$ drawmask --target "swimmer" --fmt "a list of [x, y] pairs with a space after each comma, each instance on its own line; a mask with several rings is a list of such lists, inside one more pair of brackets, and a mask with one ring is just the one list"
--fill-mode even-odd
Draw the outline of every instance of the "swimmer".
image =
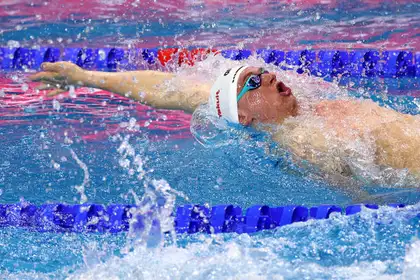
[[[337, 185], [348, 185], [350, 181], [365, 184], [378, 184], [391, 187], [420, 187], [420, 122], [419, 117], [400, 113], [391, 109], [381, 107], [369, 100], [348, 99], [344, 100], [319, 100], [308, 106], [300, 104], [289, 86], [278, 80], [275, 74], [258, 67], [244, 66], [227, 69], [210, 85], [188, 80], [171, 73], [156, 71], [135, 71], [112, 73], [108, 72], [88, 71], [68, 62], [43, 63], [42, 71], [31, 76], [30, 80], [43, 83], [41, 89], [51, 90], [48, 95], [53, 96], [69, 90], [69, 86], [97, 88], [125, 96], [157, 109], [167, 109], [182, 110], [192, 114], [199, 105], [208, 103], [209, 113], [232, 122], [268, 131], [281, 148], [291, 153], [298, 163], [312, 165], [322, 177]], [[178, 85], [168, 89], [168, 80]]]

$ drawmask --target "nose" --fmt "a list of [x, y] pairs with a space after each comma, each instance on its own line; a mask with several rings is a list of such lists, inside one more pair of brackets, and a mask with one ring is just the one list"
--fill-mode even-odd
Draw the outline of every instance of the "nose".
[[262, 80], [264, 85], [268, 86], [275, 85], [277, 81], [276, 76], [274, 73], [264, 73], [266, 74], [262, 74]]

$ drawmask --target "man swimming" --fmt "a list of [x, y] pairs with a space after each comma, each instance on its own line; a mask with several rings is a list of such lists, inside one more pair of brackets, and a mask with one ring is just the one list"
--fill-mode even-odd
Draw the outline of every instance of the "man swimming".
[[[50, 89], [49, 97], [69, 90], [69, 86], [98, 88], [122, 95], [158, 109], [174, 109], [192, 113], [199, 105], [208, 103], [209, 113], [233, 123], [239, 123], [245, 126], [252, 126], [269, 132], [280, 147], [290, 152], [297, 161], [303, 164], [308, 163], [316, 169], [322, 176], [338, 185], [348, 183], [348, 178], [363, 184], [378, 184], [395, 187], [419, 187], [420, 168], [420, 121], [418, 117], [404, 114], [379, 106], [372, 101], [351, 99], [339, 100], [322, 100], [309, 104], [302, 105], [294, 95], [292, 89], [277, 79], [275, 74], [258, 67], [240, 66], [223, 71], [212, 86], [183, 78], [171, 73], [155, 71], [137, 71], [113, 73], [84, 70], [69, 62], [45, 63], [42, 66], [43, 71], [32, 75], [30, 79], [44, 83], [41, 89]], [[176, 81], [177, 87], [167, 86], [169, 81]]]

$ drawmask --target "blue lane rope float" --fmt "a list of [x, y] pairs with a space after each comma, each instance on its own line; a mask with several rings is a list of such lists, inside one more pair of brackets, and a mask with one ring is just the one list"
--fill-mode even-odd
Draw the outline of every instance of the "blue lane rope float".
[[[259, 49], [255, 51], [243, 49], [239, 50], [224, 50], [220, 52], [223, 57], [234, 60], [241, 60], [246, 59], [253, 55], [263, 59], [266, 63], [271, 63], [284, 69], [292, 69], [300, 73], [308, 73], [321, 77], [379, 77], [388, 78], [411, 77], [420, 77], [420, 52], [414, 52], [403, 50], [389, 50], [385, 51], [371, 50], [353, 50], [349, 51], [339, 50], [297, 50], [289, 51], [266, 49]], [[0, 51], [0, 69], [8, 71], [29, 69], [38, 70], [42, 62], [70, 61], [86, 69], [94, 69], [106, 71], [127, 70], [141, 69], [140, 62], [144, 62], [147, 66], [159, 63], [158, 53], [166, 49], [134, 49], [112, 48], [70, 48], [42, 47], [38, 49], [31, 49], [22, 47], [16, 48], [2, 47]], [[183, 55], [190, 50], [172, 48], [175, 62], [177, 53]], [[193, 62], [196, 57], [189, 57]], [[163, 66], [167, 62], [160, 61]], [[179, 59], [179, 64], [184, 63]], [[193, 53], [194, 49], [189, 51]]]
[[[175, 231], [181, 234], [186, 233], [191, 234], [200, 232], [205, 233], [253, 233], [263, 230], [272, 229], [298, 222], [302, 222], [312, 219], [318, 220], [323, 219], [328, 219], [332, 213], [348, 215], [358, 214], [364, 207], [371, 209], [378, 209], [379, 205], [371, 204], [359, 205], [349, 205], [345, 209], [335, 205], [324, 205], [308, 208], [303, 206], [293, 205], [277, 207], [270, 207], [266, 205], [255, 205], [243, 211], [241, 207], [230, 205], [218, 205], [210, 208], [198, 205], [186, 205], [178, 207], [174, 214], [174, 223]], [[20, 204], [0, 204], [0, 227], [21, 227], [41, 232], [115, 233], [128, 231], [130, 220], [134, 219], [142, 221], [148, 217], [147, 213], [143, 215], [136, 214], [136, 205], [111, 205], [107, 206], [96, 204], [80, 204], [76, 205], [58, 204], [47, 204], [38, 206], [26, 203]], [[388, 206], [396, 208], [404, 208], [405, 204], [389, 204]], [[137, 229], [142, 227], [137, 225]]]

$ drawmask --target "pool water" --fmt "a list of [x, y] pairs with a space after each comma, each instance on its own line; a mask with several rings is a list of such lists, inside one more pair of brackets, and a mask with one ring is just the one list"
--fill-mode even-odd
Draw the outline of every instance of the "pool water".
[[[337, 189], [324, 182], [310, 179], [285, 160], [266, 153], [267, 136], [251, 130], [243, 130], [252, 138], [247, 142], [238, 140], [231, 145], [204, 147], [190, 134], [190, 116], [178, 111], [156, 110], [104, 91], [81, 89], [57, 99], [48, 98], [28, 81], [26, 73], [2, 72], [0, 79], [0, 203], [81, 203], [85, 195], [89, 203], [136, 203], [136, 197], [147, 196], [151, 180], [165, 180], [177, 194], [175, 204], [235, 204], [245, 208], [259, 203], [273, 206], [296, 204], [308, 206], [326, 204], [347, 205], [355, 201], [353, 195]], [[404, 209], [382, 207], [377, 211], [366, 209], [354, 216], [336, 216], [328, 220], [301, 223], [251, 235], [234, 234], [177, 236], [175, 241], [168, 235], [161, 241], [151, 245], [149, 236], [137, 236], [131, 232], [119, 234], [66, 234], [40, 233], [19, 228], [0, 228], [0, 277], [8, 279], [309, 279], [395, 279], [415, 279], [419, 276], [420, 244], [418, 240], [420, 191], [414, 189], [406, 191], [380, 186], [365, 186], [373, 201], [382, 204], [396, 202], [414, 205]], [[386, 2], [362, 1], [349, 3], [331, 1], [320, 4], [310, 2], [290, 4], [280, 2], [250, 1], [246, 4], [220, 1], [96, 1], [32, 1], [31, 5], [23, 1], [0, 3], [0, 44], [12, 46], [119, 46], [156, 47], [185, 46], [244, 47], [254, 49], [261, 47], [276, 47], [280, 49], [329, 48], [338, 49], [375, 48], [420, 50], [418, 4], [413, 1]], [[356, 79], [345, 85], [346, 94], [371, 99], [405, 113], [418, 114], [419, 82], [417, 78], [379, 79]]]
[[148, 47], [193, 46], [238, 47], [297, 49], [304, 47], [342, 49], [369, 48], [384, 49], [418, 49], [420, 43], [417, 31], [420, 23], [418, 15], [419, 3], [411, 0], [385, 1], [360, 0], [356, 1], [277, 1], [251, 0], [245, 4], [240, 1], [211, 0], [185, 1], [168, 0], [162, 1], [149, 0], [139, 1], [85, 0], [54, 1], [50, 0], [34, 0], [29, 3], [19, 0], [1, 2], [0, 9], [2, 35], [0, 39], [0, 44], [15, 43], [30, 45], [38, 45], [102, 47], [105, 45], [118, 46]]

